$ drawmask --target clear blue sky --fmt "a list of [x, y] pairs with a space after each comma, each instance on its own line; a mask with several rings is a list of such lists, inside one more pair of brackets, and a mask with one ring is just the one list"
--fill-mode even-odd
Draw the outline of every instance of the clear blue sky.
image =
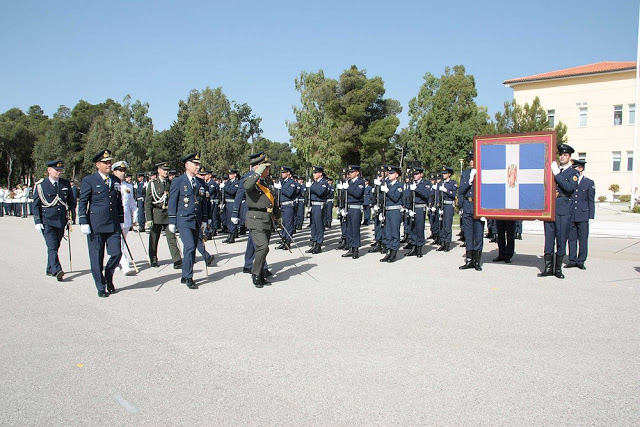
[[50, 117], [61, 104], [72, 108], [81, 99], [95, 104], [110, 98], [121, 102], [126, 94], [150, 104], [149, 114], [157, 131], [167, 129], [176, 118], [179, 99], [185, 99], [190, 90], [221, 86], [229, 99], [248, 104], [262, 120], [263, 136], [282, 143], [289, 140], [285, 120], [293, 120], [292, 105], [299, 104], [299, 95], [294, 89], [294, 80], [301, 72], [323, 70], [327, 76], [336, 78], [352, 64], [367, 70], [368, 77], [381, 76], [385, 82], [386, 96], [399, 100], [403, 106], [400, 126], [407, 126], [408, 101], [417, 94], [426, 71], [439, 76], [447, 65], [463, 64], [476, 79], [479, 105], [487, 106], [492, 117], [513, 94], [501, 84], [507, 79], [602, 61], [634, 60], [636, 55], [638, 3], [633, 1], [389, 1], [195, 1], [177, 2], [149, 1], [24, 1], [4, 2], [0, 14], [0, 113], [17, 106], [24, 111], [38, 103]]

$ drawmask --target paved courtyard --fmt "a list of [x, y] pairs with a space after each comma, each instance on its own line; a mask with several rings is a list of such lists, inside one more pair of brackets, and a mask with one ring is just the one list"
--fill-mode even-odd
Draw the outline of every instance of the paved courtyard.
[[[329, 229], [324, 253], [306, 258], [296, 249], [291, 253], [272, 249], [267, 258], [275, 275], [272, 286], [256, 290], [242, 268], [245, 237], [231, 245], [206, 243], [216, 259], [207, 279], [203, 262], [196, 263], [195, 279], [201, 288], [192, 291], [179, 283], [180, 271], [172, 269], [165, 241], [160, 241], [161, 268], [149, 268], [139, 237], [131, 232], [127, 239], [141, 270], [135, 278], [116, 273], [117, 294], [105, 299], [98, 298], [90, 275], [86, 241], [76, 225], [72, 234], [73, 272], [69, 272], [67, 243], [59, 250], [66, 276], [62, 283], [45, 276], [46, 246], [30, 220], [0, 218], [0, 328], [3, 336], [0, 354], [0, 425], [284, 425], [637, 425], [640, 421], [640, 238], [591, 237], [587, 270], [565, 269], [566, 280], [535, 277], [542, 267], [543, 236], [527, 228], [511, 265], [492, 263], [498, 247], [485, 239], [483, 272], [457, 269], [463, 264], [464, 248], [456, 247], [448, 253], [428, 249], [424, 258], [404, 258], [393, 264], [379, 264], [380, 254], [366, 254], [357, 260], [340, 258], [338, 226]], [[308, 230], [295, 235], [303, 251], [308, 247]], [[629, 217], [627, 229], [639, 226], [635, 217]]]

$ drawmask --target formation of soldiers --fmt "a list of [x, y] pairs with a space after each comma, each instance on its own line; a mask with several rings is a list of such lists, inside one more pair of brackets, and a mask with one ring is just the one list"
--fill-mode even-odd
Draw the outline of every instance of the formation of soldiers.
[[[204, 245], [219, 233], [227, 235], [223, 242], [232, 243], [242, 234], [248, 234], [243, 272], [251, 274], [253, 284], [259, 288], [270, 284], [267, 279], [271, 274], [266, 260], [271, 232], [276, 230], [280, 240], [276, 249], [290, 250], [297, 245], [294, 237], [309, 217], [311, 246], [306, 253], [317, 254], [323, 251], [325, 231], [332, 226], [334, 203], [340, 227], [340, 249], [344, 258], [359, 259], [362, 244], [361, 227], [370, 224], [372, 215], [374, 241], [367, 252], [381, 254], [380, 262], [392, 263], [398, 260], [402, 242], [407, 251], [404, 256], [421, 258], [429, 239], [441, 251], [451, 251], [454, 205], [457, 199], [460, 209], [462, 235], [466, 250], [465, 263], [458, 268], [481, 271], [485, 220], [473, 216], [474, 185], [476, 172], [471, 151], [468, 156], [469, 168], [461, 173], [460, 186], [453, 176], [455, 171], [446, 165], [438, 172], [427, 176], [421, 167], [406, 169], [404, 181], [399, 166], [380, 165], [371, 186], [369, 179], [362, 179], [360, 165], [349, 165], [336, 181], [326, 175], [323, 167], [314, 165], [305, 178], [296, 175], [291, 167], [281, 166], [274, 181], [270, 173], [270, 164], [264, 152], [249, 155], [249, 172], [240, 177], [238, 169], [230, 169], [221, 178], [200, 165], [200, 154], [193, 153], [183, 158], [185, 173], [178, 177], [167, 162], [159, 162], [153, 174], [138, 174], [134, 185], [125, 160], [112, 163], [110, 150], [102, 150], [93, 157], [97, 172], [83, 179], [77, 201], [69, 182], [60, 177], [64, 167], [60, 159], [48, 163], [48, 177], [37, 183], [33, 206], [36, 228], [43, 233], [48, 249], [47, 274], [63, 281], [63, 274], [57, 253], [64, 234], [69, 228], [77, 202], [80, 228], [87, 237], [91, 270], [99, 297], [106, 297], [117, 292], [113, 281], [114, 271], [119, 267], [128, 276], [138, 271], [125, 238], [131, 229], [148, 233], [148, 257], [151, 267], [159, 267], [157, 255], [159, 240], [165, 234], [174, 268], [182, 271], [181, 282], [191, 289], [199, 288], [193, 279], [193, 266], [196, 261], [196, 250], [200, 253], [207, 269], [215, 260]], [[554, 162], [552, 166], [557, 183], [556, 222], [545, 223], [544, 269], [540, 276], [554, 275], [561, 278], [564, 249], [571, 234], [569, 267], [583, 268], [587, 254], [588, 222], [594, 218], [595, 185], [588, 178], [582, 179], [585, 161], [570, 162], [571, 147], [562, 144], [559, 148], [560, 167]], [[105, 267], [103, 262], [105, 250], [110, 256]], [[493, 261], [508, 261], [501, 255]]]

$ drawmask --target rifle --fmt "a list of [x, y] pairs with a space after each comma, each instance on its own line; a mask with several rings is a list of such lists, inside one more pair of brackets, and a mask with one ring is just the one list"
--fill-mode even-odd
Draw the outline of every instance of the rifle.
[[306, 187], [306, 183], [310, 181], [310, 172], [308, 167], [306, 170], [306, 177], [304, 191], [304, 196], [305, 216], [309, 218], [311, 217], [310, 206], [310, 194], [309, 187]]

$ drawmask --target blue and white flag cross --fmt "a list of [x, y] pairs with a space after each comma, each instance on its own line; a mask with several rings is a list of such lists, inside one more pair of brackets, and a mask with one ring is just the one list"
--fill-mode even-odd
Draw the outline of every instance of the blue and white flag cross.
[[481, 208], [486, 209], [542, 210], [545, 206], [544, 172], [545, 162], [545, 143], [524, 143], [522, 144], [487, 144], [481, 146], [480, 184], [481, 188]]

